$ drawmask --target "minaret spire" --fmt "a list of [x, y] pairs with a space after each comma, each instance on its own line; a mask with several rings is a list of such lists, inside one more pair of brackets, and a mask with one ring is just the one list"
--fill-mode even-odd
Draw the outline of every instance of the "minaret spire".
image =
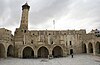
[[21, 21], [20, 28], [24, 29], [28, 29], [28, 14], [30, 7], [27, 2], [23, 5], [22, 6], [22, 14]]

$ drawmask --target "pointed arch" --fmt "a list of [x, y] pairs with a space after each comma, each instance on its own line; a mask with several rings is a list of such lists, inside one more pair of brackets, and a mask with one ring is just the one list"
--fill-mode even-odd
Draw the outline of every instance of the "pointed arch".
[[88, 49], [89, 53], [93, 53], [93, 47], [92, 43], [89, 43], [88, 45]]
[[23, 58], [33, 58], [34, 56], [34, 52], [32, 48], [28, 46], [24, 48], [23, 51]]
[[96, 50], [96, 53], [99, 54], [100, 54], [100, 42], [97, 42], [95, 46]]
[[47, 48], [43, 46], [39, 48], [38, 51], [38, 58], [48, 58], [49, 52]]
[[63, 55], [63, 51], [61, 47], [59, 46], [55, 46], [52, 51], [53, 58], [54, 57], [62, 57]]
[[84, 43], [82, 43], [82, 53], [87, 53], [86, 44]]
[[14, 47], [11, 45], [9, 45], [7, 49], [7, 57], [13, 57], [14, 55]]

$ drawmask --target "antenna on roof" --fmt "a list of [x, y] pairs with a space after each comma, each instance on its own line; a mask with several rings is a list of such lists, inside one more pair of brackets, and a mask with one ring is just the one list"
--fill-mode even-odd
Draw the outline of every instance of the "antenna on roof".
[[55, 30], [55, 20], [53, 20], [53, 25]]

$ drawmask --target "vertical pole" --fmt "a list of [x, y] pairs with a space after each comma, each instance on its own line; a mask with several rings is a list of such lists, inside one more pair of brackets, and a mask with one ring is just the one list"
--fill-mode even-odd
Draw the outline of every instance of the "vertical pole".
[[55, 20], [53, 20], [53, 25], [55, 30]]

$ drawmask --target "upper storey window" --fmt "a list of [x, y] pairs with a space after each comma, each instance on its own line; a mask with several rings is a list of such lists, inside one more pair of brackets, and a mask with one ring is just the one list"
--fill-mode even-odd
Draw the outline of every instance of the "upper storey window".
[[33, 44], [33, 40], [31, 40], [32, 45]]
[[72, 45], [72, 42], [70, 40], [70, 45]]
[[63, 34], [66, 35], [66, 33]]
[[53, 41], [50, 43], [53, 44]]
[[49, 35], [51, 35], [50, 32]]
[[26, 33], [26, 30], [24, 30], [24, 33]]
[[66, 47], [67, 45], [67, 40], [66, 42]]

